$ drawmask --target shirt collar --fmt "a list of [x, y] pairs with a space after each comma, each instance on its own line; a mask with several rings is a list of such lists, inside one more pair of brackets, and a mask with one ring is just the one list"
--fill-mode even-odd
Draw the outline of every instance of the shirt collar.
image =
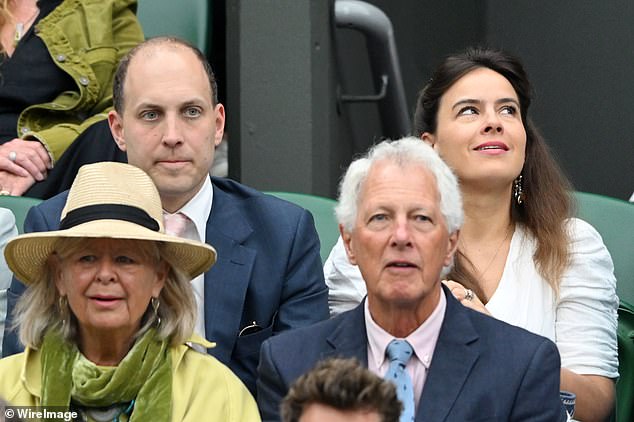
[[[425, 367], [428, 371], [432, 358], [433, 354], [444, 319], [446, 307], [446, 298], [443, 290], [441, 289], [440, 294], [440, 298], [436, 307], [429, 317], [414, 331], [410, 335], [405, 338], [413, 348], [415, 355]], [[370, 354], [367, 359], [373, 359], [377, 369], [383, 365], [386, 358], [385, 352], [389, 343], [395, 338], [378, 325], [373, 319], [369, 311], [367, 298], [364, 304], [364, 314]]]
[[180, 212], [185, 215], [193, 222], [201, 242], [206, 242], [206, 229], [207, 221], [210, 215], [213, 201], [213, 186], [209, 176], [207, 176], [202, 186], [195, 196], [176, 212]]

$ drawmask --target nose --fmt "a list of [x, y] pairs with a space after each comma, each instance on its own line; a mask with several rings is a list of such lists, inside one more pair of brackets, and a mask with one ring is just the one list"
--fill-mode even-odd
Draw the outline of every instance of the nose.
[[182, 143], [183, 141], [182, 131], [180, 119], [176, 116], [168, 115], [165, 120], [165, 124], [163, 138], [163, 144], [172, 148]]
[[116, 277], [116, 273], [114, 269], [114, 264], [111, 258], [103, 258], [99, 260], [99, 265], [98, 265], [96, 277], [97, 281], [104, 283], [110, 283], [115, 281]]
[[394, 228], [392, 236], [392, 241], [391, 243], [393, 247], [402, 248], [407, 247], [412, 245], [411, 230], [409, 221], [405, 218], [395, 220]]
[[501, 134], [504, 132], [504, 128], [502, 122], [496, 112], [489, 112], [486, 116], [486, 121], [482, 128], [482, 134]]

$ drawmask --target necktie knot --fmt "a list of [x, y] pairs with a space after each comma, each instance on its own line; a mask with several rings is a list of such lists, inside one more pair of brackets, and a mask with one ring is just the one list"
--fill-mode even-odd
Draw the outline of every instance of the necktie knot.
[[178, 237], [182, 237], [185, 231], [188, 219], [186, 215], [180, 212], [174, 214], [164, 213], [164, 218], [165, 232], [166, 234]]
[[413, 349], [411, 345], [405, 340], [401, 340], [395, 339], [390, 342], [388, 346], [386, 351], [388, 358], [391, 362], [396, 361], [402, 365], [406, 365], [413, 353]]

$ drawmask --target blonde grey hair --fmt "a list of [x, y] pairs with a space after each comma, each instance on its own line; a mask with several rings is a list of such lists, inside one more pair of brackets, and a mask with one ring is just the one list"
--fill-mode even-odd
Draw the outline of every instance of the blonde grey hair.
[[463, 223], [464, 217], [462, 206], [462, 199], [457, 179], [445, 162], [440, 158], [433, 148], [419, 138], [411, 137], [406, 137], [395, 141], [388, 140], [375, 145], [364, 155], [351, 163], [340, 184], [338, 203], [335, 210], [338, 221], [347, 232], [352, 232], [357, 215], [360, 196], [364, 184], [373, 165], [380, 161], [389, 161], [402, 167], [410, 165], [417, 165], [427, 169], [434, 175], [440, 196], [440, 210], [448, 229], [449, 234], [459, 230]]
[[[67, 341], [77, 343], [78, 323], [69, 307], [61, 298], [57, 290], [54, 277], [56, 265], [76, 251], [84, 247], [86, 238], [60, 238], [55, 245], [54, 251], [42, 269], [38, 278], [26, 290], [17, 303], [14, 313], [14, 322], [12, 328], [18, 330], [20, 340], [26, 347], [39, 348], [48, 329], [58, 330]], [[160, 339], [169, 339], [172, 345], [180, 344], [187, 340], [192, 334], [196, 318], [196, 303], [192, 287], [188, 278], [175, 262], [170, 262], [162, 242], [135, 240], [128, 241], [138, 243], [138, 250], [157, 267], [164, 261], [168, 267], [168, 274], [163, 288], [159, 296], [160, 303], [157, 314], [161, 321], [156, 330]], [[157, 323], [157, 318], [150, 304], [143, 317], [138, 336]]]

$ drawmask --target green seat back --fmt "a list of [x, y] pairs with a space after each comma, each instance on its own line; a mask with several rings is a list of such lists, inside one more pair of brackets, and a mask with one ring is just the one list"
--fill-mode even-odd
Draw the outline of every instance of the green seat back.
[[209, 0], [189, 0], [185, 1], [163, 0], [139, 0], [137, 15], [143, 29], [146, 38], [162, 35], [176, 36], [186, 40], [200, 49], [205, 55], [208, 51], [208, 36], [210, 17], [210, 9]]
[[634, 303], [634, 204], [622, 200], [590, 193], [574, 192], [573, 196], [577, 203], [577, 216], [591, 224], [601, 235], [613, 259], [617, 284], [617, 293], [619, 297], [630, 303]]
[[617, 390], [616, 417], [616, 422], [629, 422], [634, 421], [634, 306], [621, 299], [621, 303], [618, 312], [618, 337], [619, 369], [620, 377], [616, 386]]
[[17, 229], [20, 234], [24, 233], [24, 221], [29, 210], [33, 206], [42, 202], [41, 199], [17, 196], [0, 196], [0, 207], [10, 209], [15, 216]]
[[335, 200], [328, 198], [299, 193], [281, 192], [266, 192], [275, 196], [298, 205], [310, 211], [315, 221], [315, 225], [320, 241], [320, 252], [322, 263], [326, 260], [332, 248], [335, 244], [339, 236], [338, 225], [334, 214]]

